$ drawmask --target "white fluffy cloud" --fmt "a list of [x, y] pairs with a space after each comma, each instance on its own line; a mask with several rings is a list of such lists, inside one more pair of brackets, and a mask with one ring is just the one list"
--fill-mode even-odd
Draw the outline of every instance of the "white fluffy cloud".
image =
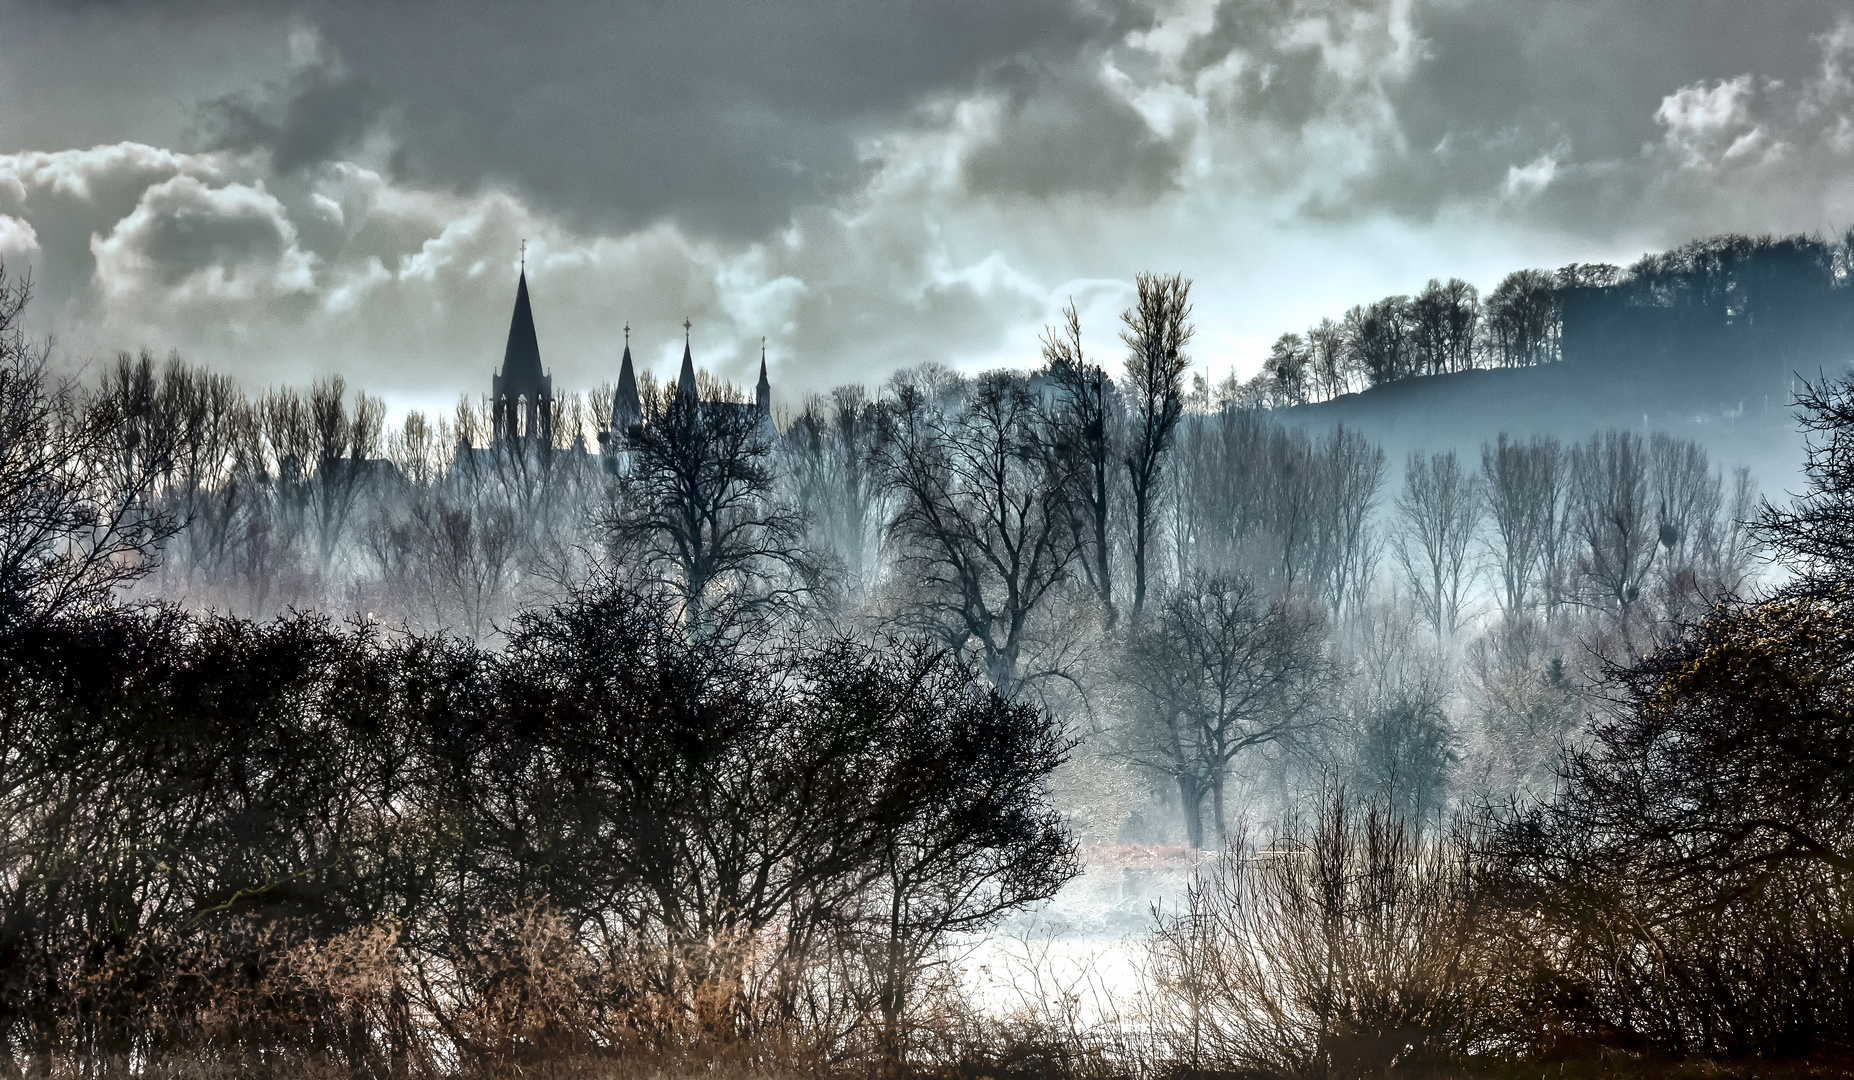
[[31, 255], [39, 250], [36, 232], [28, 221], [5, 215], [0, 215], [0, 259], [9, 256]]

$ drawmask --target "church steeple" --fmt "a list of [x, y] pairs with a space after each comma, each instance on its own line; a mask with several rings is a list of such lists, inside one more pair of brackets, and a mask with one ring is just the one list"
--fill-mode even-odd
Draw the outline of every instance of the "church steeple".
[[538, 385], [543, 375], [529, 293], [524, 270], [519, 277], [517, 294], [508, 334], [501, 374], [504, 381], [516, 393]]
[[699, 400], [690, 344], [691, 321], [685, 318], [685, 349], [678, 377], [676, 394], [678, 399]]
[[516, 437], [536, 440], [551, 446], [551, 378], [543, 372], [525, 272], [525, 241], [522, 265], [501, 371], [492, 378], [492, 403], [494, 436], [498, 442]]
[[613, 432], [624, 432], [642, 419], [641, 405], [629, 342], [630, 327], [627, 322], [624, 328], [625, 334], [625, 343], [618, 382], [614, 398], [610, 427]]
[[756, 405], [762, 416], [770, 416], [770, 386], [767, 369], [766, 354], [766, 338], [762, 336], [762, 352], [758, 383], [756, 387]]

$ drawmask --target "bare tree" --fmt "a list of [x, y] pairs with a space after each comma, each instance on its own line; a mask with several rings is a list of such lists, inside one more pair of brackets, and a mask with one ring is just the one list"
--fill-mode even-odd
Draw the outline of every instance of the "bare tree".
[[1578, 554], [1578, 576], [1594, 591], [1594, 600], [1610, 608], [1624, 624], [1648, 582], [1660, 543], [1660, 530], [1651, 501], [1649, 459], [1643, 440], [1633, 432], [1610, 430], [1571, 448], [1568, 521]]
[[1336, 618], [1362, 598], [1374, 570], [1379, 545], [1370, 521], [1383, 471], [1383, 452], [1354, 432], [1339, 426], [1317, 443], [1299, 431], [1287, 431], [1258, 411], [1227, 408], [1212, 416], [1190, 416], [1181, 430], [1179, 463], [1173, 483], [1173, 531], [1180, 573], [1240, 571], [1256, 576], [1271, 587], [1298, 588], [1323, 600]]
[[344, 380], [337, 375], [314, 383], [307, 403], [313, 432], [314, 473], [308, 478], [311, 486], [310, 510], [319, 566], [327, 575], [348, 532], [348, 527], [372, 477], [371, 469], [380, 452], [384, 404], [363, 392], [357, 393], [351, 410], [347, 405]]
[[173, 356], [160, 368], [145, 348], [138, 357], [120, 353], [116, 366], [105, 373], [97, 393], [120, 420], [125, 475], [139, 468], [156, 468], [160, 479], [150, 495], [152, 504], [171, 516], [180, 532], [165, 545], [160, 575], [162, 589], [182, 593], [199, 578], [213, 579], [223, 574], [253, 500], [252, 471], [258, 454], [250, 439], [249, 405], [228, 377], [193, 368]]
[[1452, 302], [1438, 279], [1431, 279], [1423, 291], [1412, 300], [1408, 309], [1408, 320], [1411, 357], [1410, 368], [1412, 374], [1439, 374], [1450, 370]]
[[491, 638], [498, 619], [513, 615], [524, 529], [513, 505], [493, 485], [473, 484], [461, 473], [452, 481], [407, 494], [404, 506], [369, 529], [367, 548], [385, 582], [410, 611], [415, 626], [446, 630], [474, 643]]
[[1190, 846], [1205, 847], [1203, 805], [1208, 797], [1220, 840], [1230, 839], [1224, 791], [1233, 763], [1245, 753], [1296, 739], [1329, 719], [1335, 672], [1329, 659], [1327, 623], [1318, 610], [1284, 595], [1269, 601], [1250, 577], [1209, 576], [1192, 578], [1169, 595], [1159, 615], [1133, 632], [1123, 678], [1134, 699], [1131, 722], [1120, 734], [1121, 751], [1131, 762], [1170, 778], [1178, 787]]
[[1412, 339], [1412, 322], [1409, 299], [1403, 295], [1384, 299], [1367, 307], [1354, 307], [1345, 318], [1345, 331], [1352, 362], [1366, 377], [1370, 385], [1380, 385], [1407, 377], [1411, 372], [1415, 351]]
[[1755, 493], [1748, 470], [1735, 469], [1729, 490], [1724, 476], [1712, 467], [1704, 450], [1696, 443], [1655, 432], [1650, 440], [1651, 484], [1660, 546], [1657, 562], [1663, 620], [1677, 625], [1693, 622], [1721, 598], [1736, 594], [1748, 578], [1759, 549], [1747, 526], [1755, 510]]
[[804, 509], [809, 547], [835, 564], [851, 597], [864, 598], [880, 579], [879, 550], [882, 526], [882, 482], [873, 458], [879, 426], [879, 406], [861, 386], [837, 387], [829, 401], [811, 397], [782, 435], [780, 446], [793, 503]]
[[617, 480], [617, 499], [603, 520], [613, 540], [637, 552], [661, 583], [676, 592], [691, 615], [700, 618], [707, 604], [724, 594], [737, 602], [781, 602], [797, 598], [813, 586], [814, 566], [800, 545], [804, 525], [801, 511], [777, 498], [772, 458], [777, 435], [770, 422], [748, 399], [725, 386], [711, 386], [709, 400], [702, 400], [695, 387], [673, 385], [643, 403], [645, 421], [624, 435], [632, 468]]
[[950, 416], [913, 385], [901, 385], [887, 407], [879, 460], [898, 505], [889, 529], [899, 545], [898, 564], [914, 594], [906, 599], [909, 619], [958, 650], [977, 650], [990, 677], [1005, 694], [1014, 694], [1028, 682], [1062, 674], [1046, 665], [1028, 672], [1023, 667], [1024, 654], [1037, 630], [1034, 622], [1067, 574], [1078, 548], [1061, 506], [1069, 483], [1061, 456], [1051, 453], [1046, 422], [1037, 400], [1020, 377], [1005, 371], [980, 376], [964, 403]]
[[1804, 467], [1809, 486], [1786, 508], [1766, 502], [1760, 506], [1754, 529], [1756, 537], [1776, 550], [1780, 559], [1798, 573], [1804, 586], [1832, 595], [1845, 587], [1854, 576], [1854, 382], [1825, 380], [1803, 384], [1795, 400], [1798, 419], [1807, 436]]
[[1148, 947], [1154, 984], [1152, 1030], [1170, 1044], [1179, 1071], [1200, 1074], [1307, 1077], [1388, 1075], [1401, 1070], [1444, 1073], [1477, 1054], [1502, 1020], [1501, 971], [1487, 925], [1489, 917], [1476, 833], [1461, 825], [1433, 838], [1377, 803], [1355, 812], [1342, 792], [1322, 793], [1317, 821], [1273, 835], [1259, 848], [1244, 843], [1205, 868], [1189, 887], [1181, 911], [1161, 913]]
[[100, 394], [87, 403], [72, 385], [53, 383], [47, 369], [51, 344], [29, 342], [19, 320], [32, 295], [29, 280], [6, 277], [0, 266], [0, 629], [13, 631], [47, 622], [65, 613], [102, 604], [120, 587], [149, 573], [159, 545], [177, 530], [171, 516], [148, 504], [167, 462], [130, 443], [132, 433], [119, 398]]
[[1473, 368], [1475, 351], [1482, 317], [1482, 310], [1478, 292], [1473, 285], [1452, 277], [1442, 288], [1446, 304], [1445, 332], [1441, 340], [1447, 370], [1460, 371]]
[[1305, 336], [1309, 358], [1309, 367], [1315, 392], [1321, 399], [1332, 399], [1349, 391], [1353, 375], [1344, 327], [1329, 318], [1308, 329]]
[[1213, 414], [1189, 414], [1180, 425], [1175, 467], [1169, 472], [1171, 532], [1180, 579], [1197, 574], [1248, 573], [1270, 585], [1278, 584], [1283, 561], [1274, 529], [1272, 471], [1274, 445], [1285, 433], [1264, 411], [1226, 405]]
[[1531, 366], [1555, 361], [1558, 357], [1559, 324], [1560, 316], [1557, 290], [1551, 273], [1540, 270], [1523, 270], [1507, 275], [1487, 298], [1484, 323], [1489, 353], [1500, 367]]
[[1131, 350], [1125, 365], [1130, 413], [1126, 462], [1133, 502], [1134, 619], [1139, 617], [1144, 607], [1150, 569], [1148, 563], [1163, 465], [1183, 410], [1183, 374], [1190, 362], [1183, 350], [1194, 333], [1188, 296], [1191, 283], [1177, 274], [1166, 276], [1142, 272], [1136, 279], [1136, 305], [1123, 313], [1122, 339]]
[[1285, 333], [1277, 339], [1263, 365], [1263, 372], [1268, 376], [1274, 406], [1283, 408], [1304, 404], [1309, 400], [1310, 371], [1312, 358], [1308, 343], [1299, 333]]
[[1082, 348], [1079, 317], [1072, 300], [1064, 310], [1065, 322], [1061, 329], [1046, 331], [1043, 340], [1043, 356], [1060, 398], [1054, 425], [1057, 450], [1072, 459], [1070, 496], [1066, 504], [1076, 512], [1083, 549], [1081, 564], [1111, 627], [1116, 617], [1113, 588], [1113, 554], [1109, 525], [1112, 491], [1114, 439], [1118, 425], [1118, 392], [1100, 366], [1087, 363]]
[[1451, 639], [1461, 625], [1462, 607], [1472, 586], [1473, 568], [1470, 555], [1481, 517], [1481, 490], [1478, 476], [1462, 470], [1454, 451], [1434, 455], [1412, 454], [1406, 465], [1404, 490], [1395, 503], [1399, 519], [1392, 546], [1416, 602], [1430, 622], [1439, 641]]
[[1549, 573], [1555, 538], [1561, 529], [1566, 474], [1563, 451], [1555, 439], [1537, 437], [1523, 445], [1500, 433], [1496, 443], [1482, 445], [1481, 481], [1492, 526], [1487, 545], [1500, 575], [1500, 603], [1509, 622], [1522, 614], [1534, 600], [1534, 588], [1548, 584], [1540, 578]]
[[1565, 742], [1582, 718], [1574, 680], [1565, 663], [1564, 643], [1548, 632], [1541, 621], [1523, 613], [1510, 617], [1466, 648], [1462, 670], [1467, 709], [1479, 728], [1483, 747], [1476, 782], [1491, 801], [1548, 797], [1555, 782], [1553, 771]]
[[406, 484], [416, 491], [429, 489], [443, 477], [448, 468], [454, 441], [448, 424], [441, 421], [435, 424], [421, 412], [414, 411], [407, 414], [399, 431], [390, 434], [386, 441], [386, 455]]
[[1370, 525], [1383, 477], [1385, 461], [1383, 450], [1341, 425], [1316, 447], [1315, 473], [1324, 494], [1323, 573], [1320, 579], [1321, 591], [1335, 618], [1357, 608], [1369, 591], [1382, 544]]

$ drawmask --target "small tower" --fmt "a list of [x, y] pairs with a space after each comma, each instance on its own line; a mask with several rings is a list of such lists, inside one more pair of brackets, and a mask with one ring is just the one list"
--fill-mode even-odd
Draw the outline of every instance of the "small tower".
[[757, 408], [762, 417], [770, 417], [770, 384], [767, 371], [766, 352], [766, 339], [762, 336], [762, 354], [758, 382], [756, 386], [755, 400]]
[[551, 448], [551, 378], [542, 369], [524, 267], [520, 275], [501, 372], [492, 377], [492, 415], [493, 435], [496, 445], [501, 446], [518, 441], [536, 442]]
[[629, 471], [628, 436], [642, 423], [643, 417], [629, 341], [630, 328], [627, 322], [624, 328], [625, 342], [620, 372], [607, 428], [599, 432], [597, 436], [605, 469], [612, 474], [623, 474]]

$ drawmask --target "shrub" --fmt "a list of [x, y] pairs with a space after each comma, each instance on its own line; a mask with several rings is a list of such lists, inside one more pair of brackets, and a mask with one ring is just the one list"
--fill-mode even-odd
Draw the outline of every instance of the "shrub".
[[1282, 835], [1264, 847], [1232, 847], [1207, 865], [1187, 894], [1183, 912], [1161, 915], [1149, 944], [1155, 1026], [1177, 1064], [1193, 1072], [1229, 1071], [1301, 1078], [1375, 1075], [1394, 1066], [1433, 1065], [1487, 1055], [1499, 1048], [1489, 1035], [1501, 1029], [1501, 963], [1481, 923], [1487, 914], [1470, 828], [1462, 823], [1443, 835], [1427, 837], [1374, 803], [1361, 811], [1347, 806], [1341, 794], [1323, 802], [1318, 819], [1304, 835]]

